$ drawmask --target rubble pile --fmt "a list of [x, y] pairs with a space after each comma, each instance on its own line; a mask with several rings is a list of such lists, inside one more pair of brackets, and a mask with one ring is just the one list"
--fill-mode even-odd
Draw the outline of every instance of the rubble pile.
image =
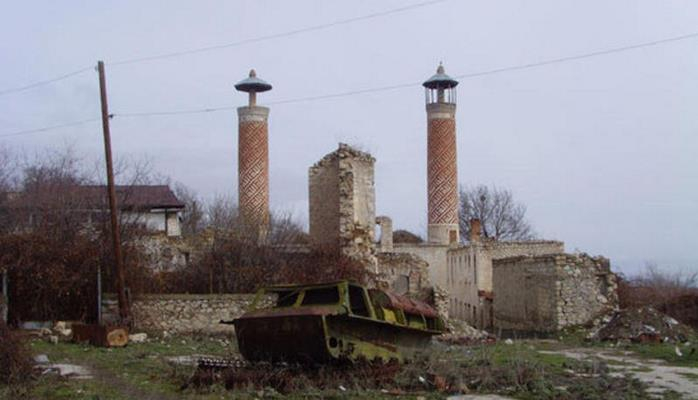
[[441, 342], [449, 344], [466, 344], [491, 341], [494, 341], [494, 337], [487, 332], [479, 330], [460, 320], [450, 319], [446, 321], [448, 332], [437, 337], [436, 339]]
[[636, 342], [685, 342], [696, 333], [690, 327], [659, 311], [652, 307], [640, 307], [616, 311], [611, 317], [605, 319], [588, 337], [593, 340], [607, 341], [628, 340]]

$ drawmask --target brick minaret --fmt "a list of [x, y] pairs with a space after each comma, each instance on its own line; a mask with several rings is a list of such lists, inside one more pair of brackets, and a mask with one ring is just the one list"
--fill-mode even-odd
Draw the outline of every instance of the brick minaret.
[[426, 89], [426, 105], [428, 125], [427, 150], [428, 200], [428, 241], [432, 243], [445, 244], [454, 244], [459, 242], [459, 202], [457, 172], [456, 141], [455, 113], [456, 109], [456, 93], [455, 88], [458, 82], [445, 74], [443, 66], [439, 65], [437, 73], [422, 84]]
[[272, 86], [263, 80], [256, 77], [255, 70], [250, 70], [249, 77], [234, 85], [237, 90], [249, 93], [249, 105], [237, 108], [239, 120], [238, 153], [238, 202], [240, 216], [245, 227], [255, 232], [261, 239], [266, 234], [269, 222], [269, 168], [268, 145], [268, 120], [269, 108], [256, 105], [256, 93], [270, 90]]

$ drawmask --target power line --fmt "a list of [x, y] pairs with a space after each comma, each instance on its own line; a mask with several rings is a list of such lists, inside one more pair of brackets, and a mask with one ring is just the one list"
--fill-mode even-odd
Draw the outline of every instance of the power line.
[[25, 91], [37, 87], [45, 85], [62, 80], [75, 76], [90, 70], [95, 67], [91, 66], [67, 73], [51, 79], [36, 82], [19, 87], [7, 89], [0, 91], [0, 96]]
[[599, 56], [622, 52], [674, 42], [698, 37], [698, 32], [647, 42], [602, 50], [576, 55], [546, 60], [522, 65], [507, 67], [480, 72], [466, 74], [455, 76], [456, 78], [463, 79], [495, 74], [498, 73], [533, 68], [553, 64], [579, 60]]
[[[323, 24], [252, 38], [244, 39], [239, 41], [217, 45], [203, 47], [192, 49], [149, 56], [127, 59], [106, 64], [113, 66], [130, 64], [205, 52], [222, 49], [235, 47], [299, 34], [321, 30], [336, 26], [348, 24], [364, 20], [376, 18], [424, 7], [444, 2], [449, 0], [433, 0], [374, 13]], [[0, 90], [0, 96], [12, 93], [20, 92], [62, 80], [82, 73], [94, 68], [90, 66], [43, 81], [39, 81], [19, 87], [2, 90]]]
[[[698, 37], [698, 32], [684, 35], [642, 43], [618, 47], [581, 54], [550, 59], [537, 62], [523, 64], [457, 75], [453, 76], [458, 79], [468, 79], [501, 73], [534, 68], [548, 65], [568, 62], [588, 58], [633, 50]], [[344, 97], [355, 95], [393, 90], [410, 87], [420, 86], [422, 82], [409, 82], [405, 83], [334, 93], [321, 95], [287, 99], [268, 102], [267, 105], [277, 105]], [[115, 114], [118, 117], [133, 117], [190, 114], [204, 113], [235, 109], [235, 107], [227, 106], [210, 108], [173, 111], [146, 112]]]
[[377, 18], [428, 6], [444, 2], [449, 0], [433, 0], [423, 2], [356, 17], [336, 21], [298, 29], [257, 37], [245, 39], [234, 42], [197, 48], [186, 50], [128, 59], [109, 63], [106, 64], [114, 66], [129, 64], [181, 56], [240, 46], [248, 44], [261, 42], [284, 37], [315, 31], [322, 30], [336, 26], [343, 25], [365, 20]]
[[237, 107], [231, 106], [223, 106], [221, 107], [208, 108], [200, 109], [182, 110], [155, 112], [144, 112], [126, 113], [112, 114], [112, 116], [121, 117], [133, 117], [156, 116], [179, 115], [184, 114], [193, 114], [214, 112], [228, 110], [232, 110]]
[[[492, 75], [500, 73], [533, 68], [548, 65], [573, 61], [598, 56], [628, 51], [698, 37], [698, 32], [664, 39], [602, 50], [576, 55], [557, 58], [530, 63], [470, 73], [454, 76], [459, 79], [469, 79], [482, 76]], [[420, 81], [399, 84], [355, 90], [322, 95], [304, 97], [268, 102], [269, 105], [285, 104], [334, 98], [345, 97], [353, 95], [393, 90], [421, 85]], [[232, 106], [221, 106], [198, 109], [167, 111], [124, 113], [112, 114], [112, 116], [123, 117], [134, 117], [157, 116], [208, 113], [236, 109]], [[35, 133], [88, 123], [99, 119], [96, 118], [52, 126], [2, 135], [0, 137], [7, 137]]]
[[24, 135], [48, 131], [75, 126], [82, 125], [92, 122], [99, 121], [101, 118], [92, 118], [90, 119], [81, 120], [67, 123], [34, 129], [28, 130], [19, 131], [7, 134], [0, 135], [0, 138], [7, 137]]

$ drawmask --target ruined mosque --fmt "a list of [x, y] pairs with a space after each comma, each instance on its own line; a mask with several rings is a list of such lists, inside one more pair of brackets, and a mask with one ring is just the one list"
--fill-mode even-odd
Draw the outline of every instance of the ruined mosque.
[[[459, 236], [459, 207], [456, 138], [456, 89], [458, 82], [446, 74], [443, 66], [439, 65], [437, 72], [423, 83], [426, 93], [427, 141], [428, 240], [421, 243], [398, 243], [393, 241], [392, 220], [387, 216], [376, 216], [374, 177], [375, 158], [344, 143], [309, 168], [309, 234], [311, 246], [336, 252], [357, 259], [382, 278], [384, 284], [399, 293], [414, 295], [430, 291], [436, 307], [445, 317], [461, 320], [481, 329], [496, 330], [551, 332], [570, 326], [586, 323], [617, 308], [616, 277], [610, 270], [610, 261], [602, 257], [565, 253], [564, 242], [550, 240], [498, 241], [481, 237], [480, 220], [471, 220], [470, 238], [463, 242]], [[252, 70], [248, 77], [235, 85], [236, 90], [249, 93], [249, 104], [238, 108], [239, 208], [244, 225], [255, 227], [263, 234], [269, 222], [269, 182], [268, 127], [269, 108], [257, 105], [257, 94], [273, 88]]]

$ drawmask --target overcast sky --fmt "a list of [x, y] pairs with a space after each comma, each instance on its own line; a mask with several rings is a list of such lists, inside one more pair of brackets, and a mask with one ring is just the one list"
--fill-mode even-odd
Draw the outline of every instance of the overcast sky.
[[[258, 97], [262, 103], [422, 81], [429, 77], [442, 59], [448, 74], [459, 75], [586, 53], [698, 32], [698, 1], [443, 1], [401, 12], [239, 46], [140, 63], [110, 66], [110, 62], [235, 42], [373, 14], [421, 2], [387, 1], [165, 1], [44, 1], [6, 2], [0, 14], [0, 91], [94, 65], [99, 58], [107, 63], [107, 76], [115, 157], [151, 157], [158, 171], [188, 185], [207, 198], [217, 194], [237, 195], [237, 116], [234, 109], [209, 113], [125, 118], [120, 113], [181, 110], [245, 105], [246, 95], [232, 88], [252, 68], [275, 89]], [[528, 216], [541, 238], [565, 240], [567, 249], [609, 256], [616, 271], [635, 272], [647, 261], [678, 268], [698, 270], [698, 37], [634, 50], [534, 68], [465, 79], [459, 84], [457, 122], [459, 183], [465, 185], [484, 183], [510, 189], [528, 208]], [[271, 203], [274, 209], [293, 210], [301, 221], [307, 222], [307, 168], [342, 141], [357, 145], [376, 156], [377, 213], [392, 216], [395, 227], [426, 233], [426, 120], [422, 87], [415, 85], [397, 89], [312, 101], [272, 105], [270, 116]], [[99, 116], [97, 73], [89, 71], [58, 82], [22, 92], [0, 96], [0, 135]], [[0, 139], [0, 144], [25, 152], [71, 145], [80, 152], [100, 157], [103, 150], [100, 123]]]

